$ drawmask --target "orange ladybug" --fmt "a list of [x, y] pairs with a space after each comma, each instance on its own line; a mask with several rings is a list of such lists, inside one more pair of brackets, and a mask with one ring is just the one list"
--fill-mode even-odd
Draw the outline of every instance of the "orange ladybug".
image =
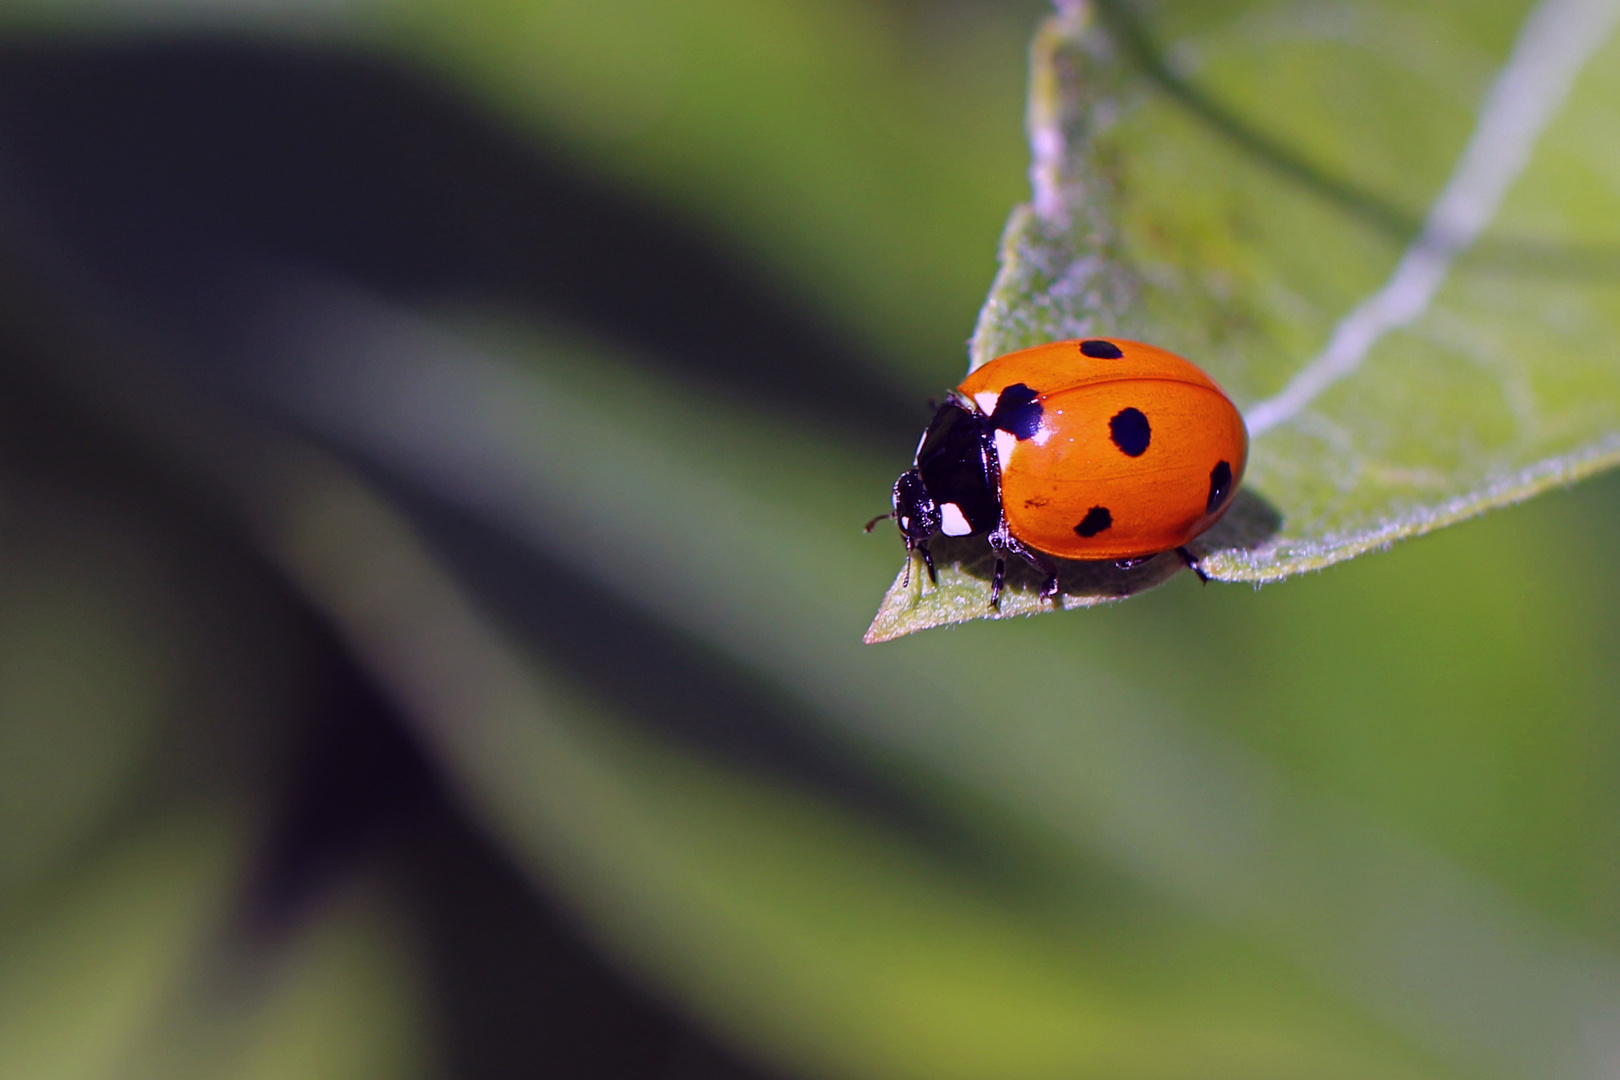
[[920, 553], [931, 579], [938, 581], [928, 544], [934, 536], [985, 535], [997, 556], [991, 591], [991, 606], [999, 606], [1007, 553], [1022, 557], [1044, 573], [1043, 599], [1057, 595], [1058, 571], [1050, 556], [1079, 560], [1111, 560], [1126, 566], [1173, 549], [1203, 578], [1186, 544], [1212, 526], [1228, 508], [1245, 469], [1248, 438], [1242, 415], [1211, 378], [1187, 360], [1155, 346], [1113, 338], [1049, 343], [1006, 355], [984, 364], [948, 395], [921, 438], [913, 463], [894, 483], [891, 512], [908, 550]]

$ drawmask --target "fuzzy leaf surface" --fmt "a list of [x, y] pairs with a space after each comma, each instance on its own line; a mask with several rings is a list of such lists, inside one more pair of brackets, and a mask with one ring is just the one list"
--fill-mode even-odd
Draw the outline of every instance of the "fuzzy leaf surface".
[[[1606, 0], [1547, 0], [1539, 5], [1438, 3], [1400, 12], [1378, 4], [1129, 4], [1070, 5], [1043, 26], [1034, 42], [1030, 105], [1033, 201], [1014, 210], [1002, 242], [1001, 267], [972, 340], [972, 365], [1042, 342], [1102, 334], [1151, 341], [1194, 359], [1243, 407], [1253, 440], [1240, 520], [1195, 544], [1204, 571], [1216, 580], [1266, 582], [1325, 566], [1581, 478], [1620, 460], [1620, 156], [1607, 132], [1620, 120], [1620, 5]], [[991, 616], [977, 550], [943, 567], [938, 591], [897, 580], [870, 631], [872, 641], [967, 618]], [[1059, 607], [1085, 606], [1159, 583], [1168, 573], [1066, 573]], [[1029, 614], [1042, 607], [1022, 576], [999, 615]]]

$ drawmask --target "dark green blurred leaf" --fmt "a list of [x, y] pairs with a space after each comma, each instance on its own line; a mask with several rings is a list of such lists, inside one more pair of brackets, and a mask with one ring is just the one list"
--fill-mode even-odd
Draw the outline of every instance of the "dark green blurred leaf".
[[577, 0], [397, 0], [363, 7], [287, 2], [28, 0], [0, 8], [0, 29], [144, 36], [179, 27], [261, 35], [273, 40], [335, 42], [396, 56], [462, 86], [511, 129], [539, 135], [617, 186], [679, 210], [822, 316], [878, 355], [882, 368], [871, 373], [921, 406], [955, 364], [993, 266], [993, 243], [1006, 209], [1023, 191], [1018, 123], [1021, 50], [1042, 0], [992, 0], [918, 4], [831, 0], [582, 3]]
[[0, 898], [13, 901], [60, 871], [108, 824], [179, 702], [183, 646], [173, 596], [159, 586], [157, 568], [123, 539], [131, 523], [90, 501], [32, 492], [11, 478], [0, 570]]

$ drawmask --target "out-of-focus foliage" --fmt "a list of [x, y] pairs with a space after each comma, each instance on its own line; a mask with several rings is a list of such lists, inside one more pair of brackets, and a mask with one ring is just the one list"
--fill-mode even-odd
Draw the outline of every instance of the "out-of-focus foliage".
[[[84, 530], [118, 557], [52, 538], [36, 544], [54, 577], [15, 560], [0, 669], [3, 732], [64, 779], [3, 807], [16, 856], [0, 930], [30, 947], [0, 950], [0, 1010], [26, 1010], [32, 1043], [0, 1033], [0, 1054], [73, 1053], [60, 1075], [510, 1075], [514, 1059], [588, 1075], [1295, 1077], [1606, 1076], [1620, 1041], [1614, 890], [1620, 574], [1604, 555], [1618, 491], [1608, 480], [1259, 594], [1179, 580], [1126, 606], [928, 634], [872, 649], [859, 639], [898, 544], [861, 535], [925, 419], [920, 398], [958, 379], [971, 314], [993, 277], [996, 230], [1023, 190], [1021, 49], [1043, 9], [979, 4], [557, 3], [78, 9], [73, 22], [36, 8], [0, 55], [5, 364], [4, 475], [29, 475], [45, 429], [61, 469], [48, 483], [124, 515]], [[669, 1050], [630, 1059], [612, 996], [515, 978], [504, 953], [539, 971], [562, 967], [525, 937], [554, 904], [616, 971], [748, 1065]], [[1186, 20], [1245, 19], [1251, 5], [1165, 4], [1146, 12], [1170, 57]], [[403, 728], [434, 775], [413, 799], [380, 785]], [[1142, 105], [1180, 140], [1199, 131], [1145, 82]], [[571, 1063], [544, 1051], [577, 1028], [600, 1057]], [[1489, 56], [1500, 62], [1524, 9], [1503, 4]], [[361, 806], [395, 829], [323, 835]], [[517, 869], [528, 891], [499, 892], [490, 862]], [[254, 41], [175, 36], [201, 23]], [[54, 520], [19, 498], [18, 522]]]
[[308, 674], [286, 606], [207, 540], [186, 535], [180, 522], [63, 464], [59, 437], [8, 408], [0, 571], [0, 1041], [0, 1075], [24, 1077], [350, 1077], [426, 1075], [413, 961], [389, 902], [357, 877], [294, 925], [256, 940], [235, 939], [228, 916], [275, 802], [286, 796], [288, 720], [308, 705]]

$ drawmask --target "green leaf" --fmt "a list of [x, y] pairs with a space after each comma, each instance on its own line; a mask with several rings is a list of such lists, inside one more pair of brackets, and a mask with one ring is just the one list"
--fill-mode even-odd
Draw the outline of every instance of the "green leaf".
[[[1181, 352], [1205, 367], [1244, 409], [1253, 441], [1240, 520], [1199, 540], [1200, 569], [1220, 580], [1268, 582], [1340, 561], [1585, 476], [1620, 459], [1620, 163], [1608, 133], [1620, 119], [1620, 5], [1609, 0], [1547, 0], [1536, 6], [1442, 2], [1399, 13], [1359, 2], [1325, 10], [1257, 4], [1161, 3], [1150, 26], [1127, 0], [1064, 4], [1035, 38], [1029, 111], [1035, 196], [1012, 214], [1002, 245], [1002, 265], [972, 341], [972, 364], [1036, 343], [1102, 333], [1147, 340]], [[952, 556], [936, 591], [891, 587], [871, 631], [872, 640], [991, 614], [977, 548]], [[1058, 607], [1083, 606], [1157, 584], [1174, 568], [1127, 575], [1075, 567]], [[1032, 580], [1020, 576], [1000, 615], [1040, 611]]]

